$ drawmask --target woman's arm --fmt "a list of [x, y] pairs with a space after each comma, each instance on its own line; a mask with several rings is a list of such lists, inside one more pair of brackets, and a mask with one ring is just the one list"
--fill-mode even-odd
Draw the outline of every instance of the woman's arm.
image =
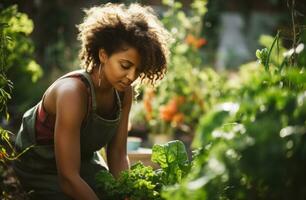
[[131, 107], [133, 95], [133, 91], [131, 86], [124, 91], [124, 96], [122, 106], [122, 111], [121, 118], [117, 134], [115, 136], [109, 144], [108, 143], [107, 150], [107, 161], [110, 172], [117, 178], [120, 173], [120, 172], [129, 168], [129, 160], [127, 154], [126, 146], [128, 133], [128, 128], [129, 114]]
[[54, 141], [55, 139], [55, 153], [60, 185], [64, 193], [76, 200], [81, 199], [97, 200], [98, 198], [94, 192], [86, 182], [81, 178], [79, 173], [80, 169], [80, 132], [81, 124], [86, 114], [87, 96], [85, 86], [77, 80], [73, 80], [67, 81], [66, 79], [59, 83], [59, 85], [56, 89], [55, 95], [56, 119]]

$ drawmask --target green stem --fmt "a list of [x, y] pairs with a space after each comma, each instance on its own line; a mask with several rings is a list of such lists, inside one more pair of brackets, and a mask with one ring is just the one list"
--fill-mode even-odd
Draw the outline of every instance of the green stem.
[[268, 53], [268, 57], [265, 64], [264, 63], [265, 69], [267, 72], [269, 69], [270, 58], [272, 51], [274, 47], [274, 46], [278, 40], [279, 38], [279, 32], [278, 30], [276, 37], [275, 37], [271, 46]]
[[296, 58], [295, 60], [296, 54], [295, 50], [296, 46], [296, 39], [295, 18], [294, 14], [295, 0], [292, 0], [291, 9], [291, 16], [292, 24], [293, 38], [292, 47], [293, 51], [292, 58], [292, 63], [294, 67], [296, 63]]

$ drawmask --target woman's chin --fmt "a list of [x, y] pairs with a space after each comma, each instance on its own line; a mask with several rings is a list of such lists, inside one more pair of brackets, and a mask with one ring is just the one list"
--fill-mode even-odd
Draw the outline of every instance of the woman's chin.
[[124, 91], [129, 87], [131, 86], [126, 84], [119, 82], [121, 83], [118, 83], [115, 87], [116, 90], [119, 91], [123, 92]]

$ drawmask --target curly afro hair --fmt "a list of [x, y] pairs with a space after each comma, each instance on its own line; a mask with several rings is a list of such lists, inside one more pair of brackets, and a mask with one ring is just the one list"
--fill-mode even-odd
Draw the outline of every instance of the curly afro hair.
[[109, 3], [107, 4], [95, 7], [85, 10], [86, 15], [83, 22], [78, 25], [79, 33], [78, 38], [81, 42], [81, 49], [79, 55], [82, 67], [91, 72], [93, 68], [99, 66], [100, 63], [98, 54], [101, 47], [109, 56], [119, 51], [126, 45], [136, 48], [141, 57], [140, 74], [141, 80], [147, 80], [152, 84], [163, 78], [167, 68], [167, 60], [169, 52], [168, 45], [171, 38], [169, 33], [162, 25], [155, 14], [152, 8], [134, 3], [128, 6], [121, 4], [115, 4]]

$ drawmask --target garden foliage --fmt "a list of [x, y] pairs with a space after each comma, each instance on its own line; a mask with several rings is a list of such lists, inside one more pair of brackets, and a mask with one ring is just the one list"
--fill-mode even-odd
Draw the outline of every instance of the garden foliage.
[[[154, 134], [171, 134], [175, 128], [183, 129], [187, 132], [194, 127], [198, 120], [198, 116], [203, 110], [203, 99], [201, 95], [201, 81], [198, 75], [200, 70], [200, 65], [202, 61], [200, 50], [207, 42], [205, 38], [201, 37], [202, 20], [206, 10], [206, 0], [196, 0], [190, 5], [191, 8], [188, 13], [183, 10], [183, 6], [180, 2], [174, 1], [163, 1], [166, 10], [162, 17], [162, 21], [165, 27], [169, 30], [173, 37], [173, 41], [170, 45], [171, 56], [169, 58], [168, 73], [158, 85], [154, 91], [150, 88], [146, 88], [144, 92], [144, 104], [145, 118], [149, 125], [150, 132]], [[139, 115], [137, 112], [135, 115]]]
[[274, 38], [267, 36], [261, 37], [260, 41], [265, 48], [256, 52], [260, 63], [251, 63], [241, 66], [237, 75], [232, 75], [222, 86], [227, 93], [213, 100], [207, 100], [216, 103], [206, 114], [201, 117], [193, 143], [194, 147], [199, 149], [198, 156], [191, 171], [179, 186], [172, 186], [164, 190], [163, 197], [167, 199], [183, 199], [188, 198], [196, 200], [233, 199], [239, 200], [250, 199], [270, 199], [298, 199], [306, 199], [306, 120], [306, 83], [305, 62], [306, 54], [302, 47], [306, 40], [300, 40], [301, 46], [299, 51], [287, 50], [283, 47], [278, 35]]
[[[4, 33], [4, 29], [8, 27], [7, 23], [3, 23], [0, 23], [0, 110], [1, 116], [5, 116], [6, 120], [10, 119], [9, 118], [9, 115], [7, 109], [7, 103], [10, 98], [11, 100], [11, 94], [13, 85], [11, 81], [6, 77], [6, 73], [7, 67], [6, 68], [7, 60], [7, 53], [6, 48], [9, 42], [9, 36], [8, 36]], [[0, 128], [0, 181], [1, 179], [0, 190], [1, 191], [0, 198], [2, 199], [6, 199], [8, 189], [6, 184], [4, 184], [4, 174], [6, 167], [6, 161], [8, 156], [7, 149], [7, 145], [9, 145], [10, 144], [9, 139], [9, 132], [1, 127]]]
[[23, 113], [33, 102], [33, 97], [37, 93], [37, 89], [32, 89], [36, 87], [34, 83], [42, 76], [42, 71], [41, 67], [37, 64], [33, 58], [34, 56], [34, 45], [32, 41], [29, 36], [33, 30], [33, 23], [28, 17], [25, 13], [18, 12], [16, 5], [4, 9], [0, 13], [0, 24], [6, 24], [7, 27], [3, 30], [3, 34], [9, 36], [9, 42], [2, 48], [6, 53], [6, 72], [7, 76], [14, 84], [14, 89], [12, 93], [12, 97], [14, 98], [14, 102], [12, 106], [13, 111], [17, 113]]
[[[193, 29], [188, 26], [194, 17], [186, 18], [178, 3], [171, 1], [166, 2], [174, 4], [168, 12], [172, 15], [166, 15], [163, 21], [174, 36], [175, 40], [171, 47], [172, 56], [167, 77], [163, 80], [156, 91], [146, 90], [144, 97], [145, 117], [149, 121], [152, 131], [160, 130], [163, 124], [172, 130], [161, 133], [172, 132], [179, 123], [186, 125], [196, 130], [193, 146], [197, 151], [190, 173], [178, 184], [168, 185], [162, 188], [162, 198], [182, 200], [187, 198], [195, 200], [234, 199], [257, 199], [261, 200], [268, 199], [306, 199], [306, 194], [306, 155], [306, 75], [305, 71], [306, 63], [306, 54], [305, 47], [306, 35], [305, 30], [299, 29], [299, 35], [294, 35], [292, 49], [286, 49], [282, 43], [282, 32], [277, 33], [275, 37], [264, 35], [258, 41], [264, 48], [255, 52], [259, 62], [251, 62], [240, 66], [238, 72], [226, 72], [222, 74], [208, 68], [201, 68], [200, 53], [196, 47], [197, 37], [189, 37], [187, 32]], [[184, 114], [177, 120], [177, 114]], [[293, 23], [293, 29], [298, 29]]]
[[186, 150], [183, 143], [179, 141], [172, 141], [162, 145], [154, 145], [152, 152], [152, 161], [158, 164], [161, 167], [155, 171], [151, 166], [145, 166], [140, 162], [135, 164], [127, 171], [122, 172], [117, 180], [107, 171], [100, 171], [97, 176], [98, 185], [105, 199], [117, 199], [119, 200], [127, 198], [131, 200], [155, 200], [162, 199], [160, 195], [161, 190], [164, 186], [179, 183], [182, 179], [189, 172], [191, 164], [188, 159]]
[[[38, 66], [32, 59], [29, 54], [21, 53], [33, 44], [27, 42], [28, 40], [24, 34], [25, 33], [30, 33], [28, 21], [30, 22], [25, 15], [17, 12], [17, 7], [13, 6], [0, 12], [0, 114], [2, 122], [9, 122], [9, 112], [7, 106], [12, 97], [13, 89], [16, 89], [12, 81], [8, 77], [9, 72], [19, 73], [19, 71], [16, 67], [17, 61], [24, 64], [28, 63], [30, 68], [29, 69], [34, 69]], [[28, 198], [21, 188], [17, 179], [14, 175], [10, 166], [10, 161], [17, 158], [22, 154], [16, 154], [10, 139], [12, 135], [11, 132], [0, 127], [0, 192], [0, 199], [7, 200], [17, 200], [21, 199], [24, 200]], [[18, 73], [18, 80], [22, 79]], [[14, 82], [17, 77], [15, 73], [15, 77]], [[21, 41], [16, 42], [19, 38]]]

